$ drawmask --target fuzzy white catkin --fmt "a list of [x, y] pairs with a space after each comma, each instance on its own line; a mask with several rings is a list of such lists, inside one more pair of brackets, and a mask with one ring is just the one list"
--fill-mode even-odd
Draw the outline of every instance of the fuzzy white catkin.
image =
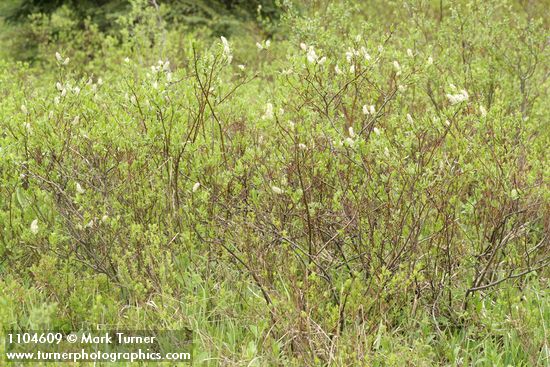
[[233, 57], [232, 52], [230, 48], [228, 40], [223, 36], [220, 36], [223, 47], [223, 53], [226, 58], [229, 65], [232, 61]]
[[401, 67], [398, 61], [396, 60], [394, 60], [393, 63], [393, 65], [396, 71], [400, 71], [401, 69]]
[[315, 51], [313, 47], [310, 47], [307, 53], [307, 58], [308, 62], [313, 63], [317, 60], [318, 56], [317, 56]]
[[355, 136], [355, 133], [353, 128], [351, 125], [348, 129], [349, 136], [352, 138], [356, 137]]
[[258, 42], [256, 43], [256, 47], [260, 50], [266, 50], [270, 47], [271, 43], [271, 40], [265, 40], [267, 41], [262, 41], [262, 43]]
[[79, 194], [83, 194], [85, 191], [79, 183], [76, 183], [76, 190]]
[[192, 190], [192, 192], [196, 192], [200, 187], [201, 186], [199, 182], [197, 182], [193, 185]]
[[272, 103], [268, 103], [270, 102], [266, 103], [266, 106], [264, 114], [262, 117], [262, 119], [272, 119], [274, 116], [273, 107]]
[[346, 59], [348, 63], [351, 63], [352, 60], [354, 55], [354, 50], [350, 49], [344, 54], [346, 55]]
[[482, 105], [479, 106], [480, 113], [484, 118], [487, 114], [487, 112], [484, 106]]
[[283, 194], [284, 191], [280, 188], [276, 186], [271, 186], [271, 188], [274, 193], [280, 195], [278, 194]]
[[407, 121], [411, 124], [415, 123], [414, 122], [414, 121], [411, 115], [409, 114], [406, 115]]
[[33, 234], [37, 234], [39, 232], [38, 219], [34, 219], [31, 224], [30, 227], [30, 229]]
[[369, 61], [371, 58], [371, 57], [368, 52], [366, 48], [363, 45], [360, 50], [360, 52], [363, 56], [365, 60]]
[[458, 94], [446, 94], [446, 96], [450, 103], [453, 105], [466, 101], [469, 99], [469, 95], [468, 94], [465, 90], [461, 90]]

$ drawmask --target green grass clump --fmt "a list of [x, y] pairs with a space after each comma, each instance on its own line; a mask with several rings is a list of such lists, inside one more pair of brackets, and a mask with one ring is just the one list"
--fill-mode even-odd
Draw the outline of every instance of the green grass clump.
[[548, 19], [535, 17], [538, 4], [521, 6], [512, 1], [460, 1], [451, 5], [428, 1], [355, 3], [314, 1], [303, 4], [284, 2], [274, 34], [263, 34], [259, 25], [271, 22], [259, 11], [256, 23], [243, 23], [241, 31], [215, 39], [202, 36], [201, 30], [164, 22], [171, 7], [154, 8], [137, 1], [108, 34], [89, 21], [77, 30], [67, 9], [31, 17], [27, 31], [39, 40], [31, 65], [16, 61], [17, 55], [4, 56], [0, 64], [0, 324], [1, 328], [78, 330], [84, 328], [194, 330], [194, 365], [302, 365], [429, 366], [437, 365], [540, 366], [548, 364], [549, 159], [548, 64]]

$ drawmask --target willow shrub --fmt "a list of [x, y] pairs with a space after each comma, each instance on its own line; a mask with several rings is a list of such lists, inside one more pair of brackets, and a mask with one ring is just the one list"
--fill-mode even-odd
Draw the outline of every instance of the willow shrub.
[[[390, 28], [388, 18], [377, 18], [358, 5], [328, 5], [303, 16], [291, 10], [284, 16], [284, 31], [271, 41], [254, 36], [213, 41], [171, 31], [157, 32], [156, 14], [142, 14], [145, 24], [120, 18], [135, 34], [121, 32], [122, 45], [98, 32], [99, 54], [89, 63], [67, 43], [43, 52], [48, 69], [42, 76], [26, 65], [1, 64], [2, 119], [0, 241], [3, 301], [11, 311], [0, 314], [5, 325], [74, 329], [87, 325], [114, 325], [195, 329], [196, 359], [220, 358], [209, 363], [348, 364], [354, 362], [399, 364], [404, 355], [416, 364], [462, 363], [478, 352], [493, 363], [538, 364], [549, 356], [540, 322], [548, 316], [538, 295], [547, 286], [548, 232], [548, 52], [544, 24], [497, 2], [474, 2], [443, 9], [419, 2], [387, 9], [401, 21]], [[505, 313], [513, 305], [520, 305], [528, 317]], [[501, 331], [515, 327], [524, 331], [514, 337]], [[486, 346], [474, 348], [464, 341], [470, 339]], [[499, 348], [511, 344], [509, 353]]]

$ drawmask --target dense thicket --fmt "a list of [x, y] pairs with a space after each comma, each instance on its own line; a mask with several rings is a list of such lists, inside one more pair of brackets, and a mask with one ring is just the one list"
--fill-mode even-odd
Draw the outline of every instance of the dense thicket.
[[531, 2], [463, 0], [452, 4], [417, 0], [404, 2], [311, 1], [299, 11], [287, 2], [276, 33], [258, 26], [274, 24], [260, 9], [259, 18], [217, 38], [179, 22], [169, 24], [170, 8], [159, 9], [138, 1], [116, 19], [117, 28], [105, 33], [92, 21], [76, 27], [70, 9], [61, 7], [49, 15], [34, 15], [27, 30], [37, 38], [33, 63], [23, 64], [7, 56], [0, 65], [0, 328], [76, 330], [86, 328], [192, 328], [195, 336], [195, 363], [207, 365], [366, 365], [371, 366], [495, 365], [536, 366], [548, 363], [548, 281], [550, 214], [549, 51], [547, 17], [535, 17]]

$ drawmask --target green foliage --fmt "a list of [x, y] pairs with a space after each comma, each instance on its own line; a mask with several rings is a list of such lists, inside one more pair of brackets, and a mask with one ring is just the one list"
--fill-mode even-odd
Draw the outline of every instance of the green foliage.
[[[28, 65], [8, 60], [0, 62], [0, 124], [0, 327], [76, 329], [100, 325], [136, 329], [189, 327], [195, 332], [194, 360], [203, 365], [404, 365], [543, 365], [548, 362], [548, 196], [548, 46], [546, 20], [532, 17], [533, 9], [499, 1], [463, 1], [441, 8], [440, 2], [312, 2], [300, 9], [285, 1], [280, 28], [271, 38], [242, 27], [232, 35], [216, 16], [203, 24], [228, 37], [211, 39], [190, 28], [170, 5], [155, 8], [136, 1], [108, 33], [90, 19], [78, 26], [69, 6], [48, 15], [33, 15], [28, 30], [37, 40], [35, 63]], [[267, 11], [257, 16], [265, 25], [274, 22]], [[247, 2], [233, 6], [250, 9]]]

